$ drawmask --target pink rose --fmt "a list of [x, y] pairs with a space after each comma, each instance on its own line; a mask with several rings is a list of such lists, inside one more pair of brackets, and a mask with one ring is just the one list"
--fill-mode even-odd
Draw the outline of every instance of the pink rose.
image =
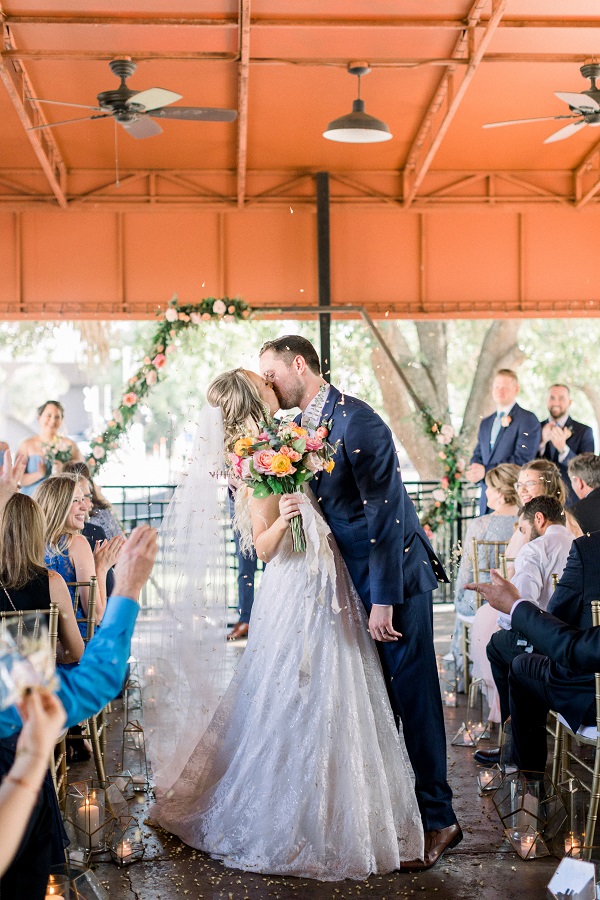
[[154, 368], [160, 369], [165, 366], [167, 361], [166, 356], [162, 353], [158, 353], [152, 361], [152, 364], [156, 367]]
[[92, 452], [94, 457], [98, 460], [102, 459], [105, 455], [105, 451], [103, 447], [99, 446], [95, 446], [97, 447], [94, 447]]
[[217, 316], [222, 316], [226, 313], [227, 309], [226, 304], [221, 299], [217, 299], [213, 304], [213, 311]]
[[256, 440], [261, 441], [268, 441], [269, 437], [267, 433], [265, 432], [261, 432]]
[[237, 477], [242, 478], [242, 458], [233, 452], [228, 454], [229, 461], [234, 472]]
[[178, 317], [177, 310], [173, 307], [169, 307], [165, 312], [165, 319], [169, 322], [173, 322], [177, 321]]
[[320, 437], [314, 437], [312, 438], [308, 437], [305, 439], [306, 443], [306, 450], [311, 451], [315, 451], [319, 450], [323, 447], [323, 443]]
[[123, 400], [123, 405], [130, 408], [135, 405], [138, 401], [138, 396], [133, 392], [129, 392], [124, 395]]
[[148, 371], [145, 378], [147, 385], [152, 387], [157, 383], [158, 377], [156, 370], [152, 369], [153, 370]]
[[265, 474], [271, 472], [271, 461], [276, 454], [272, 448], [256, 451], [253, 455], [253, 467], [258, 474]]
[[241, 478], [244, 480], [251, 479], [252, 475], [250, 468], [250, 458], [243, 458], [241, 465]]
[[447, 488], [449, 484], [449, 480], [447, 476], [443, 476], [445, 477], [442, 477], [441, 482], [442, 488]]
[[449, 442], [453, 439], [455, 434], [452, 426], [448, 424], [444, 424], [441, 428], [441, 433], [450, 440], [447, 441]]
[[198, 325], [199, 325], [202, 319], [201, 315], [197, 312], [193, 312], [190, 314], [190, 318], [193, 324]]
[[329, 432], [329, 430], [324, 426], [320, 426], [316, 429], [315, 436], [319, 438], [324, 439], [328, 436]]

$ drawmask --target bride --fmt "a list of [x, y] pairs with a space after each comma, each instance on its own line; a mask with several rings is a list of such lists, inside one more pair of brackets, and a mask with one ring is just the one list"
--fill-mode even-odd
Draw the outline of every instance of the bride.
[[[243, 484], [236, 490], [236, 524], [247, 547], [253, 540], [258, 556], [267, 563], [253, 608], [247, 647], [224, 695], [219, 703], [219, 684], [206, 685], [208, 665], [198, 665], [201, 684], [189, 684], [182, 702], [180, 684], [168, 684], [163, 660], [163, 703], [154, 692], [150, 709], [146, 703], [146, 724], [157, 789], [157, 803], [152, 814], [159, 824], [191, 846], [222, 860], [226, 866], [267, 874], [291, 875], [331, 881], [399, 870], [402, 861], [423, 857], [423, 830], [402, 740], [394, 722], [376, 648], [369, 634], [366, 615], [330, 531], [310, 492], [254, 499]], [[237, 369], [218, 376], [208, 388], [209, 409], [200, 430], [219, 435], [221, 460], [242, 430], [258, 425], [279, 408], [273, 389], [255, 373]], [[188, 495], [187, 508], [174, 496], [180, 526], [197, 537], [212, 516], [204, 501], [188, 496], [194, 490], [193, 466], [207, 466], [206, 456], [200, 451], [178, 491]], [[211, 666], [225, 641], [205, 636], [190, 648]], [[292, 551], [290, 519], [301, 514], [307, 538], [307, 552]], [[217, 579], [213, 565], [213, 576], [196, 572], [195, 584], [201, 594], [214, 593]], [[181, 620], [184, 588], [179, 587], [176, 641], [195, 627]], [[173, 707], [178, 705], [183, 723], [179, 738], [174, 737]], [[216, 617], [202, 600], [203, 627], [209, 630]], [[197, 446], [208, 450], [211, 436], [203, 433]], [[182, 548], [173, 534], [170, 540], [181, 560]], [[195, 701], [199, 716], [189, 712]], [[180, 652], [172, 642], [170, 654]]]

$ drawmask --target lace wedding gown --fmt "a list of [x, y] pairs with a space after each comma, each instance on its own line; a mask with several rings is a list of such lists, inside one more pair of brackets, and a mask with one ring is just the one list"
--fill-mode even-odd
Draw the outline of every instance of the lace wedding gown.
[[398, 869], [401, 861], [423, 857], [423, 830], [403, 744], [393, 719], [376, 648], [367, 630], [367, 617], [327, 525], [307, 494], [302, 508], [308, 547], [306, 553], [293, 553], [289, 531], [276, 558], [266, 567], [253, 609], [248, 644], [224, 698], [175, 785], [159, 798], [152, 817], [188, 844], [236, 868], [263, 873], [307, 877], [321, 880], [364, 879], [371, 873], [385, 873]]

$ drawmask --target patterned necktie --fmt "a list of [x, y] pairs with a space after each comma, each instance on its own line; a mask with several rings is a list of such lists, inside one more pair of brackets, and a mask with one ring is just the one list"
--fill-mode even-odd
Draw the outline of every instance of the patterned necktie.
[[501, 420], [504, 414], [503, 411], [498, 411], [494, 420], [492, 426], [490, 437], [490, 448], [493, 448], [499, 434], [501, 427]]

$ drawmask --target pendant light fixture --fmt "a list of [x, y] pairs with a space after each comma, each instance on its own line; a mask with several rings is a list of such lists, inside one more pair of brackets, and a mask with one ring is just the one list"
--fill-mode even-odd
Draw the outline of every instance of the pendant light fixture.
[[329, 140], [348, 143], [370, 143], [386, 141], [392, 138], [388, 124], [364, 112], [364, 102], [360, 97], [360, 77], [372, 71], [366, 62], [348, 64], [348, 72], [358, 77], [358, 97], [353, 102], [353, 111], [330, 122], [323, 136]]

